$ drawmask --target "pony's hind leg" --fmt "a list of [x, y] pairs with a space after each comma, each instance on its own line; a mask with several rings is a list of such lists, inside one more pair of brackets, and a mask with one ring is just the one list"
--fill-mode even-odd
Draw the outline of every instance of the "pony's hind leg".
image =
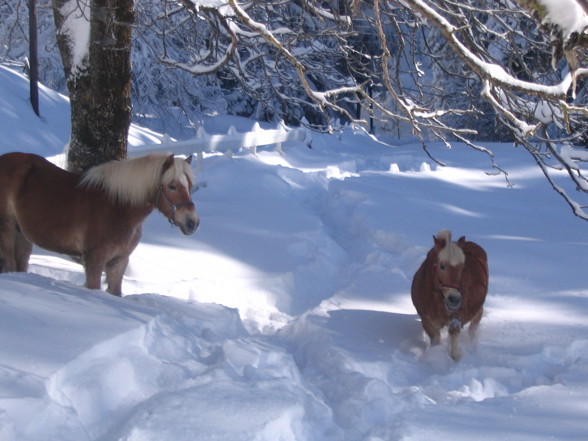
[[105, 270], [106, 274], [107, 288], [107, 292], [117, 296], [122, 296], [122, 283], [123, 277], [129, 261], [129, 256], [126, 257], [121, 257], [114, 259], [107, 263]]
[[15, 248], [16, 270], [20, 272], [28, 272], [29, 259], [32, 252], [33, 245], [22, 233], [18, 228], [15, 235]]

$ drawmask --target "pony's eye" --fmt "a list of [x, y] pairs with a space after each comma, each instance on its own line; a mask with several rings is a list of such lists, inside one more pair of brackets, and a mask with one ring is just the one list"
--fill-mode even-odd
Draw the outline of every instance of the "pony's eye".
[[443, 264], [440, 264], [439, 267], [440, 270], [444, 271], [446, 268], [447, 267]]
[[175, 191], [177, 189], [175, 185], [171, 184], [168, 185], [168, 189], [171, 189], [169, 190]]

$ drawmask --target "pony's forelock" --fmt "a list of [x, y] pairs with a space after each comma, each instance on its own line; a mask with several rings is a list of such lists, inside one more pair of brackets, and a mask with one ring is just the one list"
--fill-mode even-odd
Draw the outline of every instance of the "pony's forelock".
[[184, 175], [188, 181], [187, 183], [191, 189], [193, 185], [195, 180], [193, 171], [188, 162], [180, 158], [175, 158], [173, 162], [171, 167], [168, 168], [161, 178], [162, 183], [164, 184], [173, 180], [173, 179], [180, 178]]
[[437, 233], [436, 238], [441, 241], [445, 241], [445, 245], [438, 255], [439, 261], [447, 263], [452, 266], [464, 264], [465, 260], [465, 255], [460, 247], [456, 243], [451, 240], [451, 230], [442, 230]]
[[[119, 161], [114, 161], [96, 166], [88, 170], [83, 176], [80, 185], [90, 188], [102, 188], [113, 200], [123, 203], [129, 203], [133, 205], [140, 205], [151, 201], [155, 196], [161, 184], [162, 176], [162, 169], [169, 155], [165, 154], [152, 154], [146, 156]], [[172, 165], [165, 173], [167, 179], [171, 180], [184, 174], [188, 177], [189, 183], [193, 183], [193, 172], [187, 162], [180, 158], [175, 158]]]
[[449, 243], [451, 240], [452, 234], [450, 230], [446, 229], [442, 230], [440, 230], [436, 235], [437, 240], [446, 241], [444, 242]]

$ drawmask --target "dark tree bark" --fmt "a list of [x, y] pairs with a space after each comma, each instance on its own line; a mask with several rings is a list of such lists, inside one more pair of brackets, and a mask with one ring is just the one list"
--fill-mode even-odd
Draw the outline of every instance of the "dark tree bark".
[[30, 101], [33, 109], [36, 115], [40, 116], [39, 107], [38, 80], [38, 63], [37, 40], [37, 25], [36, 4], [36, 0], [29, 0], [29, 51], [30, 69], [29, 73], [30, 91]]
[[[90, 167], [111, 160], [126, 158], [128, 129], [131, 121], [131, 30], [134, 18], [133, 0], [88, 0], [88, 7], [81, 6], [72, 12], [64, 8], [69, 0], [52, 0], [57, 31], [57, 40], [63, 62], [71, 106], [71, 122], [72, 126], [68, 157], [68, 168], [73, 171], [83, 171]], [[89, 46], [83, 62], [75, 59], [79, 54], [79, 49], [74, 49], [78, 31], [84, 27], [79, 24], [84, 20], [89, 23]], [[72, 14], [76, 14], [77, 25], [71, 25]]]

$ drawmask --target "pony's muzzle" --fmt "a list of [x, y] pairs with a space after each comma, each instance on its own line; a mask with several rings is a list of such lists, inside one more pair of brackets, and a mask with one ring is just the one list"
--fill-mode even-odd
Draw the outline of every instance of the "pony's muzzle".
[[180, 229], [184, 235], [190, 235], [194, 233], [198, 227], [200, 222], [200, 220], [198, 216], [193, 216], [195, 217], [191, 217], [187, 218], [185, 222], [179, 224]]
[[187, 234], [193, 234], [199, 226], [200, 220], [201, 219], [197, 218], [194, 220], [189, 220], [186, 225]]
[[451, 312], [458, 310], [461, 306], [462, 302], [462, 298], [461, 294], [457, 289], [453, 288], [443, 288], [444, 303], [447, 310]]

